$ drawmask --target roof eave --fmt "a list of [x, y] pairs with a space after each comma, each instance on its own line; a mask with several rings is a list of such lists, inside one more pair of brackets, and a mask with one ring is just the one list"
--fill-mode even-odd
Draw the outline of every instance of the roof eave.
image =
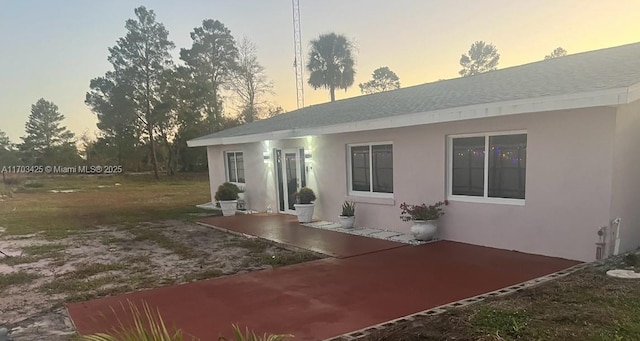
[[256, 134], [228, 137], [191, 140], [187, 142], [189, 147], [248, 143], [269, 140], [285, 139], [315, 135], [333, 134], [403, 127], [428, 124], [449, 122], [472, 119], [530, 113], [604, 106], [615, 106], [632, 102], [640, 98], [640, 83], [629, 87], [617, 88], [555, 96], [550, 96], [489, 103], [393, 116], [369, 120], [317, 127], [286, 130]]
[[640, 100], [640, 83], [638, 83], [633, 85], [628, 88], [628, 94], [627, 103], [631, 103]]

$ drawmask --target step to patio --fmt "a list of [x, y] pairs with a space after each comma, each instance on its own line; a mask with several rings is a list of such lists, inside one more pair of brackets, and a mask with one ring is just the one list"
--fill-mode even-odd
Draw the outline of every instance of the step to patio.
[[338, 232], [367, 237], [391, 241], [413, 245], [419, 245], [438, 241], [437, 237], [430, 241], [423, 241], [417, 240], [410, 234], [404, 234], [400, 232], [389, 230], [359, 227], [349, 228], [345, 228], [338, 223], [326, 221], [314, 221], [314, 222], [302, 224], [305, 226]]

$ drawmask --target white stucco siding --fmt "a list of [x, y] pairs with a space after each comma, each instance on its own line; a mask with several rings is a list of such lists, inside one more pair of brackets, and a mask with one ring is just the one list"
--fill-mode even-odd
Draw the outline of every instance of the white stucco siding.
[[615, 136], [615, 148], [613, 160], [613, 174], [610, 219], [621, 218], [621, 237], [620, 252], [627, 251], [640, 247], [640, 100], [633, 103], [619, 107], [616, 117]]
[[[232, 150], [244, 152], [248, 202], [251, 209], [264, 211], [269, 203], [276, 211], [277, 203], [275, 178], [272, 159], [264, 163], [263, 152], [279, 148], [305, 148], [312, 151], [313, 159], [307, 174], [308, 184], [317, 194], [316, 218], [337, 222], [343, 200], [356, 200], [356, 226], [378, 228], [408, 232], [412, 223], [400, 221], [399, 203], [432, 203], [447, 198], [447, 135], [523, 130], [527, 132], [526, 200], [523, 206], [514, 205], [452, 201], [440, 223], [440, 238], [488, 246], [587, 261], [595, 259], [596, 232], [599, 227], [608, 223], [610, 215], [614, 131], [616, 126], [616, 109], [612, 107], [598, 108], [515, 115], [363, 132], [336, 134], [247, 144], [218, 146], [208, 148], [213, 192], [225, 178], [223, 152]], [[348, 196], [347, 144], [383, 142], [393, 142], [394, 193], [392, 199], [380, 199]]]
[[[322, 136], [317, 138], [317, 176], [319, 187], [319, 201], [323, 204], [317, 215], [328, 220], [336, 220], [343, 200], [355, 199], [357, 203], [356, 225], [408, 232], [411, 224], [400, 221], [399, 203], [433, 203], [446, 198], [447, 156], [446, 135], [521, 130], [526, 130], [528, 135], [526, 200], [524, 206], [452, 201], [441, 221], [441, 238], [482, 245], [582, 260], [594, 260], [597, 227], [607, 223], [610, 194], [612, 146], [615, 117], [615, 108], [593, 108], [595, 109], [528, 114], [499, 118], [491, 118], [377, 131]], [[394, 191], [393, 200], [347, 197], [347, 167], [345, 146], [350, 143], [392, 141], [394, 161]]]

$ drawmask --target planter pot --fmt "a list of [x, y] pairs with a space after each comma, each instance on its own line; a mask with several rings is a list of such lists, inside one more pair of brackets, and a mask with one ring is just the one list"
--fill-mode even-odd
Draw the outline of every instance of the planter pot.
[[246, 208], [246, 196], [245, 192], [240, 192], [242, 193], [238, 193], [238, 198], [237, 209], [240, 210], [245, 210]]
[[344, 228], [351, 228], [354, 226], [355, 220], [355, 216], [339, 216], [339, 222], [342, 226]]
[[437, 220], [426, 220], [428, 221], [420, 220], [413, 220], [414, 225], [411, 227], [411, 231], [413, 234], [415, 239], [423, 241], [428, 241], [434, 238], [437, 231]]
[[230, 201], [219, 201], [220, 206], [222, 210], [223, 216], [232, 216], [236, 214], [237, 204], [237, 200], [232, 200]]
[[307, 223], [312, 221], [312, 220], [315, 204], [311, 203], [313, 204], [294, 204], [294, 206], [298, 219], [299, 223]]

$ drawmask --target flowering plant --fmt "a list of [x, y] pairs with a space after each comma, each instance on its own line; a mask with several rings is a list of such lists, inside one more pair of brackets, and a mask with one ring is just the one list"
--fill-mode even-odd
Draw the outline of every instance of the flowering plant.
[[420, 205], [411, 205], [404, 202], [400, 205], [401, 210], [402, 210], [400, 218], [404, 221], [417, 220], [435, 220], [444, 214], [443, 206], [449, 205], [448, 199], [443, 201], [440, 201], [432, 205], [426, 205], [424, 202]]

